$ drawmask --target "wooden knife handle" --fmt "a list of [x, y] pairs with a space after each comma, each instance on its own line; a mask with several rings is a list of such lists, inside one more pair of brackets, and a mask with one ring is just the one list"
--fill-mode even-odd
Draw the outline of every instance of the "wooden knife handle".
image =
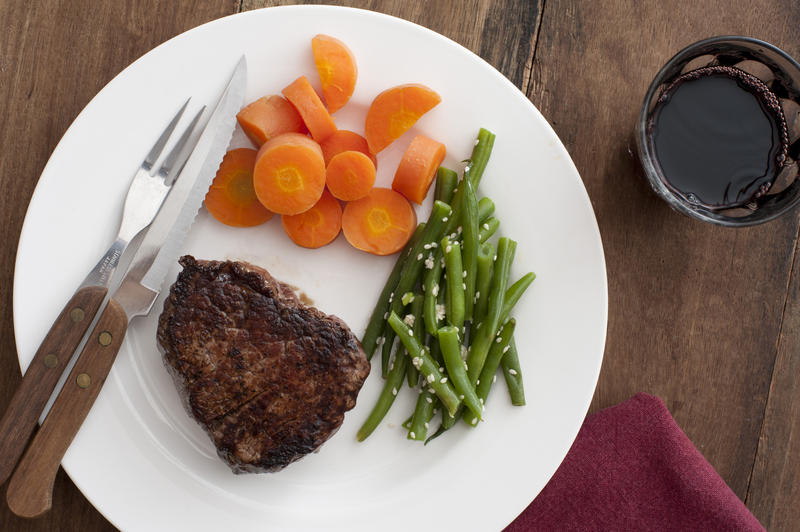
[[0, 484], [5, 483], [19, 460], [31, 435], [37, 426], [38, 419], [73, 353], [78, 346], [107, 293], [107, 288], [100, 286], [90, 286], [78, 290], [65, 306], [47, 334], [36, 353], [0, 422]]
[[123, 309], [115, 300], [110, 299], [48, 415], [28, 448], [10, 480], [7, 493], [7, 501], [10, 508], [15, 514], [25, 517], [36, 517], [51, 508], [53, 484], [60, 462], [91, 408], [109, 373], [127, 330], [128, 319]]

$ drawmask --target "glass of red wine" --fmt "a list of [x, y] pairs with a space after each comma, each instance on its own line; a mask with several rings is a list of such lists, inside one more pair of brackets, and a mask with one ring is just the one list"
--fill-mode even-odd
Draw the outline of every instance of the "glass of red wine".
[[700, 41], [680, 51], [658, 73], [647, 92], [636, 129], [637, 150], [644, 173], [654, 191], [676, 210], [691, 217], [725, 226], [749, 226], [769, 221], [794, 208], [800, 201], [800, 180], [797, 175], [800, 156], [800, 65], [785, 52], [763, 41], [741, 36], [721, 36]]

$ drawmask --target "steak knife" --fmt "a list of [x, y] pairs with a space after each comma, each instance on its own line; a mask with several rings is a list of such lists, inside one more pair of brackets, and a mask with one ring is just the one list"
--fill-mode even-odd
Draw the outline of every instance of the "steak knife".
[[50, 509], [54, 481], [60, 462], [91, 408], [109, 373], [124, 338], [131, 319], [148, 314], [160, 292], [164, 279], [181, 252], [183, 243], [196, 216], [230, 141], [235, 125], [235, 115], [243, 104], [247, 73], [246, 61], [243, 55], [239, 61], [181, 174], [151, 225], [138, 249], [122, 282], [107, 304], [45, 420], [23, 456], [8, 485], [7, 502], [13, 513], [25, 517], [35, 517]]
[[0, 421], [0, 485], [8, 479], [38, 425], [38, 421], [58, 383], [95, 316], [99, 312], [107, 294], [110, 282], [122, 256], [132, 239], [153, 220], [193, 148], [190, 139], [204, 109], [199, 110], [156, 172], [155, 164], [177, 125], [188, 104], [188, 99], [160, 136], [135, 173], [127, 192], [117, 237], [64, 307], [41, 343]]

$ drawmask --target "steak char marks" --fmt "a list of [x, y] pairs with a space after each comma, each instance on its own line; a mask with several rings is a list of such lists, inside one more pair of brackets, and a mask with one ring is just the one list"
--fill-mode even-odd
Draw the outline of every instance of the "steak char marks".
[[356, 337], [340, 319], [301, 303], [290, 287], [276, 280], [265, 270], [244, 262], [198, 260], [185, 255], [180, 261], [183, 269], [172, 287], [159, 320], [157, 339], [163, 351], [165, 364], [171, 374], [189, 412], [210, 435], [220, 456], [236, 472], [275, 472], [318, 448], [341, 426], [345, 412], [353, 408], [370, 366]]

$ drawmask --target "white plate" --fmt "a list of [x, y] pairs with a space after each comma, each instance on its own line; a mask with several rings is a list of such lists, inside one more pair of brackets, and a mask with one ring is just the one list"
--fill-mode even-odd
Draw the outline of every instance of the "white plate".
[[[498, 139], [480, 191], [495, 200], [503, 234], [519, 240], [512, 278], [534, 269], [539, 277], [516, 309], [518, 342], [529, 405], [512, 408], [501, 377], [487, 404], [486, 422], [475, 431], [460, 426], [427, 446], [407, 440], [399, 424], [409, 415], [416, 395], [405, 388], [385, 421], [365, 443], [357, 443], [354, 435], [373, 405], [382, 384], [377, 364], [339, 432], [317, 452], [277, 474], [234, 476], [216, 456], [208, 437], [184, 412], [156, 348], [155, 329], [164, 294], [149, 317], [134, 321], [107, 384], [62, 463], [82, 492], [117, 527], [128, 530], [368, 529], [398, 530], [410, 527], [482, 530], [498, 529], [511, 522], [544, 487], [573, 442], [592, 397], [602, 358], [607, 320], [607, 288], [602, 246], [592, 208], [577, 171], [562, 144], [539, 112], [508, 80], [475, 55], [442, 36], [409, 22], [367, 11], [315, 6], [265, 9], [224, 18], [193, 29], [152, 50], [113, 79], [80, 114], [59, 143], [41, 177], [28, 210], [18, 250], [14, 290], [15, 333], [21, 366], [26, 368], [51, 321], [113, 237], [130, 176], [169, 117], [188, 95], [194, 95], [193, 106], [212, 101], [241, 53], [247, 56], [249, 71], [247, 100], [276, 92], [301, 74], [318, 84], [309, 44], [316, 32], [335, 35], [347, 42], [357, 58], [360, 76], [352, 101], [335, 117], [339, 126], [362, 132], [366, 108], [377, 93], [396, 84], [421, 81], [442, 94], [443, 102], [379, 157], [378, 185], [388, 186], [400, 156], [414, 134], [423, 133], [447, 143], [446, 165], [460, 169], [480, 126], [495, 131]], [[284, 235], [278, 218], [252, 230], [223, 227], [202, 211], [184, 248], [199, 258], [235, 258], [251, 261], [306, 292], [323, 311], [339, 315], [360, 335], [394, 259], [358, 253], [341, 237], [321, 250], [301, 250]], [[419, 210], [420, 220], [428, 214], [429, 203]], [[165, 287], [178, 275], [176, 264]]]

